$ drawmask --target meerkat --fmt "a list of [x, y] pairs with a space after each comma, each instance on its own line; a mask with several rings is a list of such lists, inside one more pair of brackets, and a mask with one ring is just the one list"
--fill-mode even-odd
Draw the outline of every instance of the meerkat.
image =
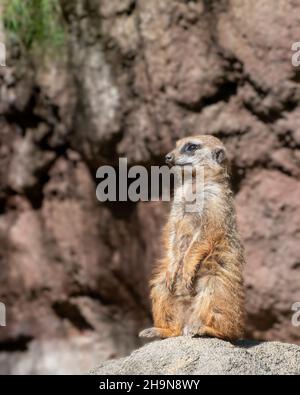
[[152, 337], [165, 338], [179, 336], [207, 336], [230, 340], [242, 338], [244, 326], [244, 292], [242, 272], [244, 261], [243, 247], [237, 229], [233, 195], [230, 185], [229, 164], [225, 147], [220, 140], [213, 136], [201, 135], [178, 140], [175, 149], [166, 155], [166, 162], [171, 166], [190, 166], [194, 169], [202, 167], [204, 176], [203, 181], [203, 208], [197, 212], [187, 212], [186, 201], [173, 201], [169, 218], [163, 232], [163, 257], [159, 262], [150, 284], [154, 327], [141, 331], [140, 337]]

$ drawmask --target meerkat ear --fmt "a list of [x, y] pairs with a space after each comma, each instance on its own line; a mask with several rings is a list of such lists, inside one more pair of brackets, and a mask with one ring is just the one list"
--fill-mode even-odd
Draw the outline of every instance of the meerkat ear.
[[213, 158], [218, 164], [222, 164], [224, 161], [226, 157], [226, 154], [224, 149], [220, 147], [214, 150], [212, 154]]

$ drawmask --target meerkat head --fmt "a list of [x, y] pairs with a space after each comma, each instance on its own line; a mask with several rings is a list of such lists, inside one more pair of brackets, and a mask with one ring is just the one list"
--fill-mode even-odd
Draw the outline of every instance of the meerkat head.
[[188, 137], [177, 141], [175, 149], [168, 153], [165, 158], [166, 162], [169, 166], [194, 166], [192, 167], [203, 166], [218, 169], [226, 169], [228, 164], [226, 150], [222, 142], [214, 136], [206, 135]]

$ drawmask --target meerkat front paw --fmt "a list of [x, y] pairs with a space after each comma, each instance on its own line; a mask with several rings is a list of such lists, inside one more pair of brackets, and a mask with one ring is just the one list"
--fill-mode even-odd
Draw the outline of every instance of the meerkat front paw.
[[142, 338], [151, 338], [160, 337], [160, 332], [158, 328], [153, 327], [142, 330], [139, 334], [139, 337]]
[[174, 293], [175, 291], [177, 276], [177, 272], [175, 271], [170, 271], [168, 270], [166, 274], [166, 278], [165, 282], [166, 286], [170, 293]]
[[187, 289], [190, 295], [192, 295], [195, 293], [194, 284], [195, 277], [194, 274], [190, 274], [190, 273], [183, 272], [182, 281], [183, 286]]

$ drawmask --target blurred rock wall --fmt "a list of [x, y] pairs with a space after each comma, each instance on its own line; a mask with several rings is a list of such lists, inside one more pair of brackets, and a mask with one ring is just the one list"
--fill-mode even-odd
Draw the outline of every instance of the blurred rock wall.
[[247, 253], [245, 276], [247, 291], [247, 337], [300, 342], [300, 329], [291, 325], [292, 304], [300, 300], [300, 152], [300, 70], [291, 65], [291, 44], [300, 40], [300, 3], [294, 0], [189, 0], [60, 0], [68, 31], [67, 48], [46, 65], [38, 59], [21, 57], [17, 47], [8, 48], [7, 67], [0, 67], [0, 298], [7, 306], [7, 328], [0, 328], [0, 371], [6, 373], [85, 372], [102, 360], [122, 356], [140, 345], [136, 333], [151, 322], [147, 283], [154, 263], [160, 252], [160, 232], [168, 212], [168, 205], [160, 202], [100, 204], [95, 197], [97, 167], [104, 164], [117, 165], [119, 157], [126, 156], [130, 164], [157, 165], [178, 138], [193, 134], [214, 134], [224, 141], [232, 158], [233, 177], [240, 227]]

